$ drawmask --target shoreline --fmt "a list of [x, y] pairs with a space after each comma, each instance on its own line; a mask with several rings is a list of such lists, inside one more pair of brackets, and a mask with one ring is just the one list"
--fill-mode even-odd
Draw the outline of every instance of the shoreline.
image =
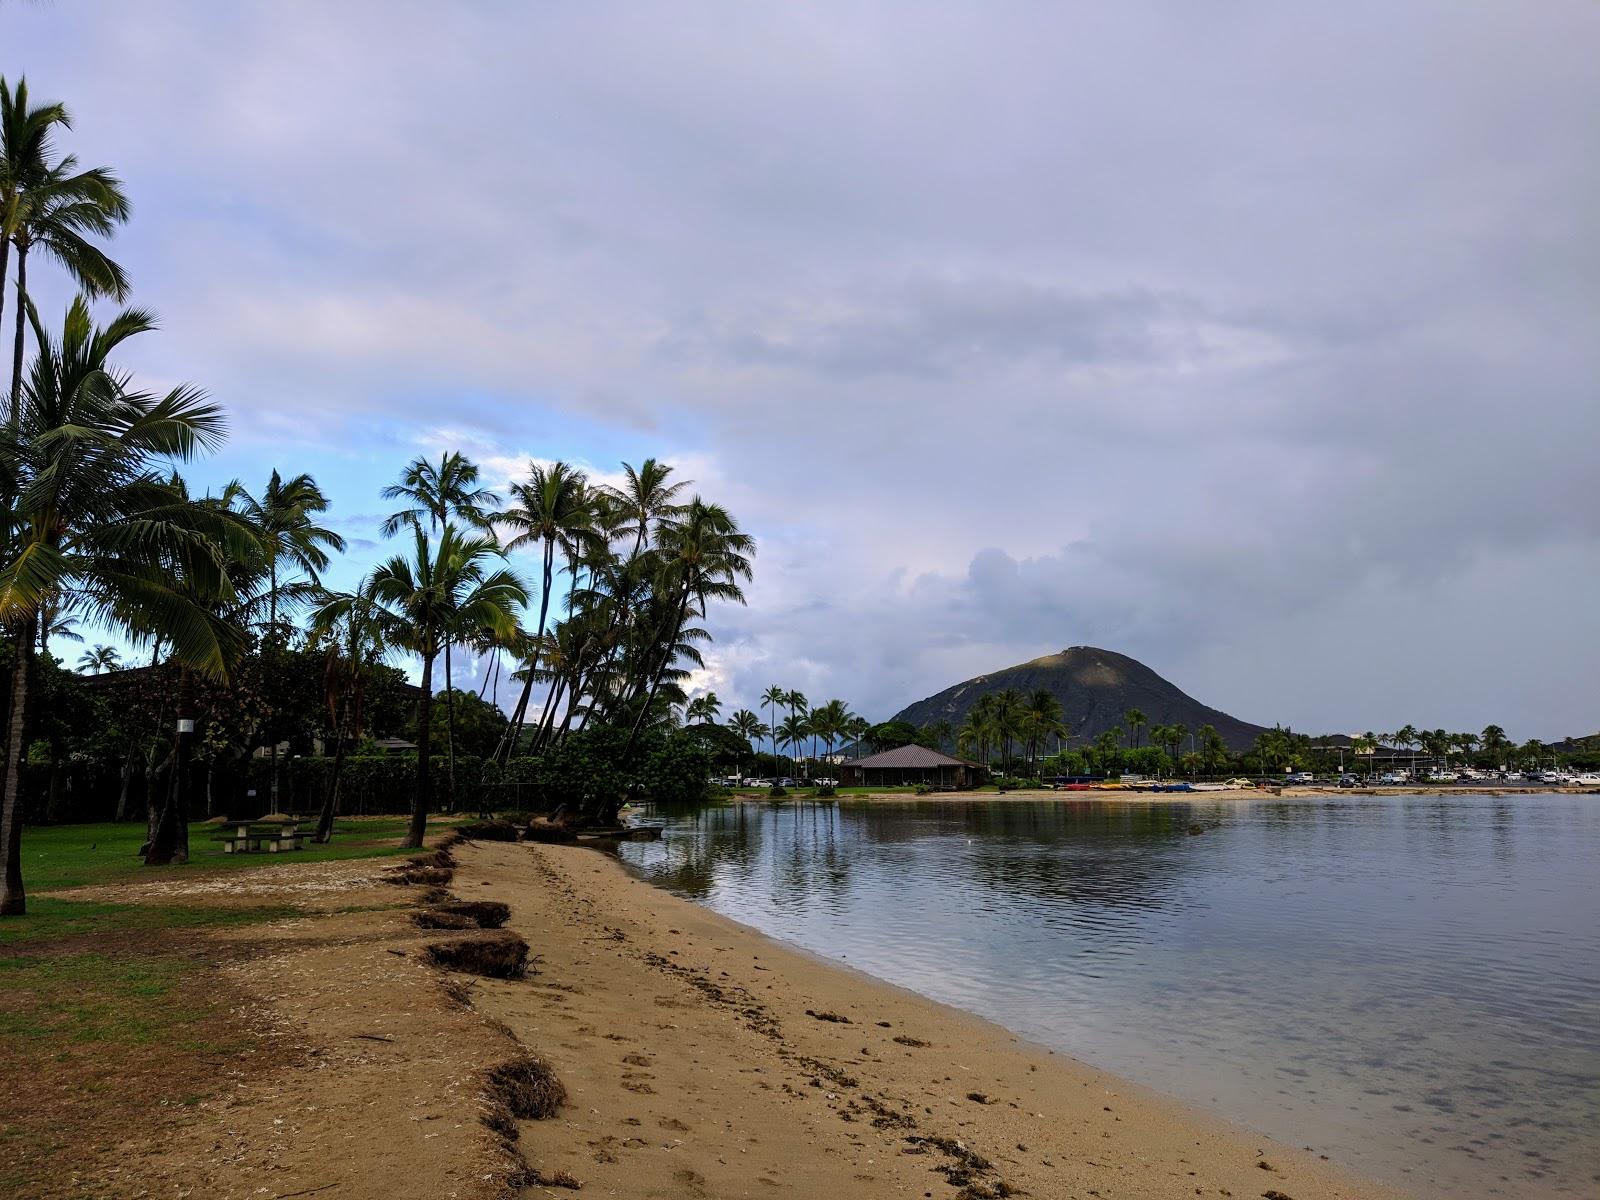
[[1067, 789], [1031, 788], [1010, 790], [1004, 793], [975, 790], [927, 793], [880, 791], [817, 797], [800, 794], [804, 789], [793, 789], [787, 797], [773, 799], [764, 792], [740, 792], [709, 803], [745, 804], [822, 803], [967, 803], [1051, 800], [1063, 802], [1153, 803], [1240, 802], [1288, 799], [1320, 799], [1351, 796], [1440, 798], [1459, 797], [1513, 798], [1552, 795], [1600, 795], [1600, 790], [1590, 787], [1531, 786], [1524, 788], [1477, 788], [1421, 785], [1409, 786], [1343, 788], [1312, 786], [1269, 788], [1241, 788], [1210, 791], [1158, 792], [1127, 787]]
[[692, 1198], [786, 1194], [823, 1200], [858, 1194], [980, 1198], [1003, 1195], [1130, 1197], [1188, 1195], [1396, 1200], [1403, 1193], [1176, 1100], [1035, 1044], [991, 1022], [792, 946], [637, 878], [613, 858], [583, 847], [471, 842], [458, 848], [457, 893], [509, 903], [510, 923], [532, 944], [536, 965], [526, 981], [474, 980], [472, 1005], [555, 1066], [574, 1101], [557, 1119], [519, 1123], [522, 1153], [544, 1172], [566, 1171], [603, 1194]]

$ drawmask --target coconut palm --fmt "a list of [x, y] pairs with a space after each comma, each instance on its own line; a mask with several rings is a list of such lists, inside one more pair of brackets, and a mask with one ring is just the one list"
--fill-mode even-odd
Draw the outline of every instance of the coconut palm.
[[[680, 636], [691, 613], [704, 617], [710, 599], [745, 602], [740, 583], [751, 578], [755, 540], [741, 531], [732, 516], [720, 505], [705, 503], [698, 495], [685, 506], [681, 517], [658, 529], [657, 548], [661, 561], [655, 591], [671, 623], [668, 635], [664, 638], [644, 702], [633, 723], [625, 753], [631, 753], [666, 672], [679, 655]], [[601, 813], [608, 825], [614, 818], [614, 811]]]
[[[90, 240], [111, 235], [117, 225], [127, 219], [130, 209], [120, 181], [106, 167], [80, 171], [75, 156], [54, 157], [53, 134], [72, 125], [66, 109], [57, 102], [31, 108], [25, 80], [19, 80], [13, 93], [0, 78], [0, 244], [17, 253], [16, 304], [9, 420], [15, 425], [22, 386], [26, 323], [28, 256], [34, 249], [63, 266], [80, 290], [91, 297], [108, 296], [124, 299], [129, 288], [123, 270]], [[4, 276], [5, 258], [0, 258], [0, 282]]]
[[0, 623], [13, 632], [15, 650], [0, 832], [6, 874], [0, 916], [26, 911], [20, 864], [20, 775], [33, 675], [33, 653], [41, 612], [60, 602], [94, 619], [160, 634], [181, 664], [210, 676], [225, 677], [244, 642], [241, 632], [216, 619], [194, 596], [222, 594], [231, 589], [226, 560], [209, 531], [210, 518], [171, 488], [157, 469], [164, 462], [191, 456], [216, 444], [224, 434], [222, 412], [194, 389], [183, 385], [161, 396], [138, 391], [108, 360], [129, 339], [153, 327], [153, 317], [140, 310], [123, 311], [102, 328], [93, 323], [83, 296], [68, 307], [59, 338], [51, 338], [28, 306], [39, 349], [11, 423], [0, 434], [0, 495], [3, 499], [4, 544], [0, 549]]
[[[453, 519], [463, 526], [488, 531], [489, 523], [487, 511], [500, 503], [497, 493], [479, 485], [479, 468], [459, 452], [442, 453], [437, 464], [420, 455], [405, 468], [398, 483], [385, 487], [381, 494], [385, 499], [406, 501], [406, 506], [389, 515], [381, 527], [384, 537], [391, 537], [404, 528], [425, 524], [434, 533]], [[445, 642], [444, 659], [449, 790], [453, 809], [456, 795], [455, 744], [455, 713], [452, 642]]]
[[1048, 738], [1063, 728], [1061, 720], [1063, 709], [1060, 699], [1050, 689], [1041, 687], [1033, 690], [1024, 701], [1022, 716], [1023, 729], [1027, 738], [1030, 769], [1037, 756], [1037, 751]]
[[775, 762], [778, 755], [777, 729], [778, 723], [776, 712], [777, 707], [787, 703], [788, 691], [778, 685], [771, 685], [762, 695], [761, 702], [769, 708], [769, 715], [767, 723], [769, 732], [772, 737], [773, 755]]
[[810, 730], [804, 718], [792, 713], [783, 720], [775, 731], [777, 744], [789, 747], [791, 764], [796, 764], [803, 755], [804, 740], [809, 736]]
[[492, 565], [501, 558], [501, 550], [491, 538], [460, 533], [451, 524], [441, 530], [436, 547], [425, 529], [415, 526], [409, 554], [391, 557], [372, 574], [370, 594], [387, 643], [421, 658], [422, 670], [417, 723], [418, 758], [417, 783], [409, 827], [402, 847], [421, 847], [431, 800], [431, 730], [434, 664], [447, 640], [461, 637], [468, 628], [485, 628], [505, 637], [515, 625], [515, 613], [527, 600], [526, 589], [510, 570]]
[[690, 700], [685, 708], [685, 723], [690, 724], [701, 724], [708, 723], [715, 724], [715, 720], [720, 710], [720, 702], [713, 691], [703, 696]]
[[559, 460], [547, 467], [531, 462], [528, 480], [511, 485], [511, 506], [493, 517], [495, 522], [508, 528], [512, 534], [505, 546], [509, 552], [538, 544], [542, 547], [542, 578], [539, 621], [533, 644], [535, 651], [524, 666], [528, 674], [501, 747], [500, 760], [508, 760], [520, 737], [537, 668], [537, 649], [545, 633], [558, 549], [569, 553], [593, 533], [594, 515], [585, 474]]
[[1147, 724], [1146, 714], [1141, 710], [1135, 707], [1129, 707], [1123, 715], [1135, 748], [1139, 745], [1141, 728]]
[[650, 542], [651, 529], [676, 518], [682, 511], [682, 506], [676, 503], [676, 496], [693, 482], [687, 480], [669, 483], [672, 467], [649, 457], [637, 469], [624, 462], [623, 469], [626, 481], [622, 487], [607, 487], [606, 492], [614, 502], [624, 520], [635, 532], [633, 555], [637, 557]]
[[100, 644], [85, 652], [79, 657], [78, 668], [81, 672], [93, 674], [118, 670], [121, 666], [120, 657], [116, 649], [107, 645]]
[[346, 543], [341, 535], [317, 523], [315, 518], [328, 509], [329, 501], [310, 474], [302, 473], [285, 481], [275, 468], [258, 498], [236, 480], [228, 485], [222, 499], [252, 523], [263, 548], [267, 573], [265, 635], [271, 641], [285, 642], [287, 631], [278, 621], [281, 611], [302, 606], [315, 596], [320, 574], [330, 566], [329, 550], [343, 552]]
[[366, 686], [387, 651], [383, 630], [390, 616], [376, 604], [370, 575], [351, 593], [326, 594], [312, 617], [311, 641], [325, 644], [324, 695], [335, 743], [335, 753], [330, 783], [320, 812], [314, 840], [323, 844], [331, 840], [332, 826], [339, 807], [342, 770], [348, 745], [360, 735], [365, 705]]
[[756, 712], [746, 709], [740, 709], [733, 713], [729, 720], [728, 728], [753, 748], [755, 739], [766, 731]]

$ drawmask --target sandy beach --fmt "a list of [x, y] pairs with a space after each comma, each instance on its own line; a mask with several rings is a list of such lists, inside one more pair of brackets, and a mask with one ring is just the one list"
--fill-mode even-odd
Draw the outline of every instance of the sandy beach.
[[1183, 1195], [1314, 1198], [1393, 1197], [1396, 1191], [1348, 1176], [1313, 1152], [1283, 1146], [1024, 1041], [997, 1026], [793, 949], [631, 877], [611, 857], [580, 847], [479, 843], [457, 847], [456, 894], [509, 903], [512, 927], [532, 944], [533, 969], [524, 981], [473, 979], [472, 1006], [554, 1064], [572, 1100], [556, 1119], [520, 1123], [520, 1152], [545, 1178], [566, 1171], [590, 1194], [650, 1198], [903, 1196], [1172, 1197]]

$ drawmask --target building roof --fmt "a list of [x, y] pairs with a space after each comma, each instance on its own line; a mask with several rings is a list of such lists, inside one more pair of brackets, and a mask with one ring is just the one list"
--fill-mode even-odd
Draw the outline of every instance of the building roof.
[[921, 746], [910, 744], [843, 764], [851, 767], [899, 769], [928, 769], [947, 766], [973, 766], [968, 762]]

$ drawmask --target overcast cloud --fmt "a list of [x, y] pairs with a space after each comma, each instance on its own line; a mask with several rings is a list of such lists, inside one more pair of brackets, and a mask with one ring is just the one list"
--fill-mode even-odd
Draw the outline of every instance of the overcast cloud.
[[653, 453], [677, 462], [761, 539], [748, 609], [717, 612], [707, 678], [730, 708], [777, 681], [878, 717], [968, 675], [1083, 642], [1125, 651], [1238, 717], [1320, 730], [1503, 724], [1521, 738], [1600, 729], [1600, 148], [1600, 8], [1587, 0], [936, 5], [171, 3], [6, 5], [0, 12], [0, 71], [74, 108], [73, 149], [125, 174], [137, 212], [116, 246], [143, 302], [165, 318], [133, 363], [151, 379], [194, 379], [232, 408], [235, 440], [202, 479], [307, 466], [328, 484], [369, 561], [383, 483], [415, 452], [454, 440], [501, 473], [528, 457], [580, 459], [602, 472]]

